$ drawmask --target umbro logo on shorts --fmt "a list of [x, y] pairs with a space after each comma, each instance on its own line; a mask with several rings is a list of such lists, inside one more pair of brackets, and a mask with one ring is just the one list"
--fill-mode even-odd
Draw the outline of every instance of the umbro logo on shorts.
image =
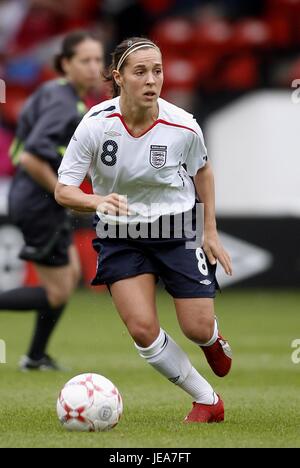
[[204, 279], [206, 280], [201, 280], [200, 283], [204, 285], [210, 285], [212, 282], [210, 280]]

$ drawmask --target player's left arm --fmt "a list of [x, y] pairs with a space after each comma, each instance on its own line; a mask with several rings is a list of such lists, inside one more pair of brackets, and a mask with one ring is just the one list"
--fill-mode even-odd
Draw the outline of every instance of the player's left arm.
[[217, 230], [215, 211], [215, 196], [214, 177], [211, 165], [208, 161], [204, 166], [199, 169], [194, 177], [194, 181], [197, 193], [201, 201], [204, 205], [204, 240], [203, 249], [207, 256], [210, 263], [214, 264], [219, 261], [227, 275], [232, 275], [232, 266], [230, 256], [223, 247], [220, 241]]

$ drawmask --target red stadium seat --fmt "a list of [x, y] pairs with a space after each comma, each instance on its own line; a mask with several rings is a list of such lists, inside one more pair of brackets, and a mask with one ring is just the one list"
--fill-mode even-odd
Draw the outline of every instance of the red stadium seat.
[[214, 73], [214, 71], [219, 59], [219, 55], [212, 53], [207, 52], [203, 53], [199, 53], [193, 57], [194, 64], [197, 70], [197, 82], [200, 86], [203, 82], [205, 83]]
[[176, 0], [140, 0], [141, 3], [146, 11], [150, 14], [154, 16], [162, 14], [170, 8], [171, 8], [175, 1]]
[[156, 41], [164, 53], [182, 53], [186, 56], [195, 47], [194, 40], [194, 36], [193, 25], [188, 21], [179, 17], [178, 19], [171, 19], [163, 21], [158, 23], [156, 27], [152, 30], [151, 35], [154, 41]]
[[289, 21], [286, 17], [276, 13], [274, 14], [270, 14], [266, 19], [270, 29], [272, 38], [272, 46], [275, 47], [286, 48], [294, 45], [293, 33], [294, 27], [293, 22]]
[[[300, 27], [300, 0], [267, 0], [267, 16], [272, 19], [269, 20], [272, 24], [276, 39], [280, 41], [279, 46], [282, 47], [289, 46], [294, 46], [300, 42], [300, 35], [299, 31]], [[289, 33], [288, 40], [286, 36], [287, 29]], [[276, 21], [273, 19], [276, 18]]]
[[259, 73], [257, 59], [253, 56], [249, 54], [238, 57], [235, 57], [229, 60], [219, 77], [219, 84], [223, 89], [236, 90], [244, 90], [251, 89], [257, 86], [259, 82]]
[[24, 50], [37, 45], [38, 43], [47, 39], [60, 32], [61, 32], [61, 25], [57, 18], [49, 12], [45, 10], [41, 10], [37, 9], [30, 12], [23, 24], [23, 25], [12, 46], [14, 53], [17, 53]]
[[192, 60], [184, 59], [173, 57], [174, 58], [168, 57], [164, 59], [164, 78], [166, 87], [177, 87], [183, 89], [193, 89], [197, 82], [198, 77], [197, 64]]
[[[99, 11], [101, 1], [97, 0], [76, 0], [76, 11], [78, 12], [77, 16], [87, 16], [85, 17], [89, 19], [93, 19], [95, 18], [95, 14]], [[74, 3], [74, 0], [72, 0], [72, 3]]]
[[229, 53], [231, 52], [232, 33], [232, 29], [231, 25], [227, 22], [222, 20], [214, 20], [207, 23], [201, 24], [196, 29], [194, 35], [195, 46], [199, 51], [208, 52], [212, 52], [220, 54]]
[[262, 20], [256, 19], [247, 18], [240, 21], [236, 23], [233, 29], [233, 48], [240, 49], [266, 48], [272, 45], [272, 32], [269, 24]]
[[299, 14], [300, 12], [300, 0], [266, 0], [266, 9], [271, 13], [279, 13], [282, 15], [290, 15]]

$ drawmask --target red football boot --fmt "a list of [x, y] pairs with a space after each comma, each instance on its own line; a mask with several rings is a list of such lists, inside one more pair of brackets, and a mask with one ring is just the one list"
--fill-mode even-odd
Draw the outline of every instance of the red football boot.
[[228, 342], [219, 334], [217, 341], [213, 345], [209, 346], [200, 346], [203, 351], [210, 366], [213, 371], [217, 376], [222, 377], [226, 376], [229, 372], [231, 367], [232, 361], [232, 353], [231, 348]]
[[224, 405], [219, 395], [218, 394], [219, 399], [218, 403], [213, 405], [209, 405], [193, 402], [193, 408], [189, 414], [188, 414], [184, 420], [185, 423], [209, 423], [220, 422], [224, 421]]

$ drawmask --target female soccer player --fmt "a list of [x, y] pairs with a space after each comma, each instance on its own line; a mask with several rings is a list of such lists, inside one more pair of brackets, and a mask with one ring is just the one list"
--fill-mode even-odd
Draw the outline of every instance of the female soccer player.
[[99, 83], [103, 67], [103, 46], [89, 32], [77, 31], [70, 34], [64, 39], [61, 52], [55, 59], [56, 70], [63, 75], [62, 79], [50, 81], [40, 87], [27, 101], [20, 117], [15, 140], [11, 153], [13, 161], [18, 167], [9, 195], [9, 208], [11, 220], [21, 229], [24, 236], [25, 245], [19, 257], [34, 262], [41, 283], [40, 287], [23, 287], [0, 294], [0, 310], [28, 311], [37, 310], [37, 320], [34, 335], [27, 355], [22, 358], [20, 365], [22, 370], [58, 369], [57, 363], [46, 354], [46, 348], [50, 337], [80, 277], [80, 267], [78, 255], [72, 242], [71, 229], [67, 211], [57, 204], [54, 198], [54, 191], [57, 181], [57, 173], [63, 153], [78, 124], [87, 110], [82, 100], [87, 93]]
[[[97, 271], [93, 284], [107, 284], [120, 315], [134, 341], [139, 354], [158, 371], [194, 398], [193, 408], [186, 418], [185, 422], [218, 422], [224, 419], [224, 403], [210, 385], [192, 365], [188, 357], [164, 330], [160, 328], [155, 302], [155, 286], [157, 277], [162, 278], [168, 292], [173, 296], [178, 320], [184, 334], [202, 348], [213, 371], [221, 377], [229, 372], [231, 364], [230, 346], [220, 335], [214, 315], [214, 299], [217, 282], [215, 277], [216, 261], [220, 262], [227, 274], [232, 274], [231, 261], [219, 241], [215, 222], [213, 176], [200, 128], [192, 116], [183, 110], [159, 98], [163, 82], [162, 52], [152, 41], [142, 38], [132, 38], [121, 43], [114, 52], [111, 69], [113, 81], [114, 98], [94, 107], [81, 122], [66, 152], [59, 170], [59, 180], [56, 190], [56, 200], [64, 206], [83, 211], [97, 211], [100, 219], [97, 228], [98, 237], [94, 242], [94, 248], [100, 253]], [[189, 214], [197, 224], [197, 194], [204, 205], [204, 244], [193, 248], [187, 244], [188, 235], [178, 236], [178, 216], [187, 219]], [[94, 195], [83, 194], [79, 187], [89, 169], [91, 173]], [[166, 221], [169, 217], [168, 235], [166, 239]]]

